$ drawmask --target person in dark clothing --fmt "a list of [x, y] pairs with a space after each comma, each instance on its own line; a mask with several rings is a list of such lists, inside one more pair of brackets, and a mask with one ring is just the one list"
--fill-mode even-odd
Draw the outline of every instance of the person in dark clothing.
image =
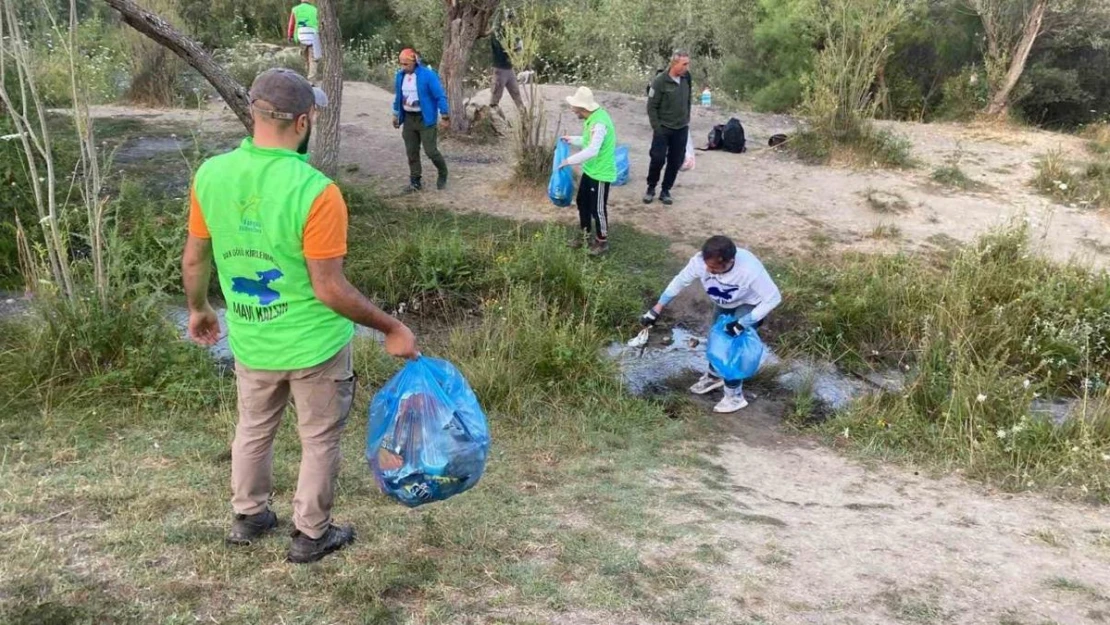
[[497, 108], [504, 92], [506, 89], [518, 109], [524, 108], [517, 80], [510, 57], [504, 48], [498, 35], [495, 33], [490, 36], [493, 62], [493, 72], [490, 104], [490, 108]]
[[652, 82], [649, 92], [647, 111], [653, 132], [646, 192], [642, 202], [649, 204], [654, 201], [661, 170], [663, 175], [659, 198], [664, 205], [671, 205], [673, 201], [670, 192], [684, 159], [689, 130], [693, 92], [689, 72], [689, 55], [683, 51], [676, 51], [672, 56], [668, 70], [657, 75]]

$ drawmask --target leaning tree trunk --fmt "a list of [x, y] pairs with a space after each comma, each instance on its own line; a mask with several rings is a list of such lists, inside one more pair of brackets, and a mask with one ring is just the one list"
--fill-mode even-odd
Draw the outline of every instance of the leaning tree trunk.
[[464, 90], [464, 82], [470, 53], [476, 40], [486, 31], [500, 0], [444, 0], [446, 7], [446, 22], [443, 55], [441, 60], [440, 73], [445, 86], [450, 112], [451, 130], [464, 134], [468, 130], [469, 122], [465, 113]]
[[316, 138], [312, 159], [313, 165], [327, 176], [334, 178], [338, 170], [340, 117], [343, 85], [343, 60], [342, 37], [336, 9], [336, 0], [317, 0], [320, 14], [320, 37], [323, 50], [323, 74], [322, 87], [328, 97], [329, 105], [320, 112], [317, 126], [314, 130]]
[[247, 89], [236, 81], [200, 44], [185, 36], [159, 16], [141, 7], [131, 0], [103, 0], [112, 8], [119, 12], [126, 23], [142, 34], [178, 55], [201, 74], [216, 90], [246, 128], [249, 134], [253, 132], [253, 121], [251, 117]]
[[1008, 70], [1002, 82], [991, 96], [986, 111], [987, 115], [998, 116], [1005, 114], [1008, 109], [1010, 95], [1021, 77], [1032, 48], [1041, 29], [1047, 6], [1047, 0], [1036, 0], [1024, 23], [1021, 36], [1011, 55], [1011, 59]]

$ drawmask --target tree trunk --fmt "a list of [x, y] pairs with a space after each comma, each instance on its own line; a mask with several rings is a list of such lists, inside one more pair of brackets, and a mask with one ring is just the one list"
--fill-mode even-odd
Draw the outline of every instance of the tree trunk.
[[312, 159], [313, 165], [327, 176], [333, 178], [337, 175], [340, 143], [340, 118], [343, 84], [343, 55], [341, 30], [337, 16], [336, 4], [337, 0], [317, 0], [320, 16], [320, 31], [319, 35], [323, 49], [323, 71], [322, 88], [328, 96], [328, 106], [319, 112], [318, 125], [314, 128], [315, 142]]
[[476, 40], [487, 31], [492, 16], [499, 4], [499, 0], [444, 0], [446, 7], [446, 18], [443, 56], [441, 60], [440, 73], [444, 83], [449, 105], [451, 128], [454, 132], [464, 133], [468, 131], [469, 121], [465, 113], [464, 82], [470, 53]]
[[131, 0], [103, 0], [107, 4], [120, 13], [124, 21], [133, 28], [176, 54], [201, 74], [216, 90], [246, 128], [249, 134], [253, 132], [253, 121], [251, 116], [247, 88], [239, 84], [200, 44], [185, 36], [163, 19], [141, 7]]
[[997, 116], [1005, 114], [1008, 109], [1010, 95], [1020, 79], [1032, 48], [1041, 29], [1047, 6], [1048, 0], [1037, 0], [1025, 20], [1020, 39], [1011, 54], [1011, 59], [1007, 73], [1003, 81], [992, 95], [986, 110], [987, 115]]

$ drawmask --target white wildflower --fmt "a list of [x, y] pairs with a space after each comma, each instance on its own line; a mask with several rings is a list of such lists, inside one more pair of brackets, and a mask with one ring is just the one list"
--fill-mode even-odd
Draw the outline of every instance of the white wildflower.
[[1005, 439], [1007, 435], [1007, 431], [1004, 429], [999, 429], [997, 432], [997, 437], [1000, 439]]
[[981, 393], [977, 395], [976, 400], [978, 403], [982, 403], [986, 401], [987, 397], [987, 395]]
[[1024, 389], [1028, 389], [1030, 387], [1031, 383], [1029, 379], [1025, 379], [1023, 382], [1023, 387]]

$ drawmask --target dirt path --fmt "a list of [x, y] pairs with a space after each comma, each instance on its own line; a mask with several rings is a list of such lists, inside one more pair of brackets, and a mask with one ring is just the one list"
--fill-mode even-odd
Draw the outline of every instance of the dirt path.
[[[611, 200], [613, 220], [670, 237], [682, 251], [700, 243], [708, 234], [722, 231], [751, 246], [796, 250], [827, 244], [836, 249], [877, 250], [910, 249], [970, 240], [983, 231], [1017, 218], [1027, 217], [1035, 233], [1044, 237], [1044, 251], [1057, 259], [1078, 257], [1101, 266], [1106, 263], [1110, 231], [1104, 218], [1095, 212], [1054, 205], [1028, 188], [1037, 156], [1054, 149], [1079, 155], [1083, 148], [1080, 139], [1056, 133], [936, 124], [882, 123], [886, 127], [909, 138], [922, 166], [912, 171], [855, 171], [843, 168], [810, 166], [765, 147], [769, 135], [795, 130], [795, 120], [782, 115], [742, 114], [752, 149], [747, 153], [698, 152], [696, 169], [681, 174], [674, 192], [677, 202], [672, 208], [641, 204], [651, 130], [643, 113], [643, 99], [615, 93], [598, 93], [599, 101], [612, 113], [621, 141], [631, 145], [632, 183], [614, 190]], [[497, 146], [475, 146], [447, 140], [443, 148], [454, 173], [453, 187], [434, 200], [458, 210], [475, 210], [517, 218], [574, 221], [573, 211], [555, 208], [540, 193], [523, 197], [508, 183], [512, 161], [510, 137]], [[345, 139], [342, 161], [357, 164], [361, 180], [380, 180], [387, 191], [405, 184], [407, 171], [400, 140], [389, 124], [391, 95], [372, 85], [349, 82], [345, 87], [343, 123]], [[578, 134], [581, 124], [567, 111], [563, 98], [573, 92], [571, 87], [549, 86], [542, 88], [550, 131]], [[984, 189], [973, 193], [944, 189], [929, 181], [930, 173], [958, 153], [960, 167]], [[696, 142], [704, 142], [709, 129], [729, 116], [723, 111], [696, 109], [691, 127]], [[879, 213], [866, 200], [869, 191], [882, 192], [888, 201], [905, 203], [904, 211]], [[900, 238], [873, 238], [878, 226], [897, 226]], [[515, 117], [515, 109], [507, 100], [503, 108], [511, 122]], [[474, 103], [488, 102], [488, 91], [473, 96]]]
[[889, 466], [864, 467], [815, 442], [782, 432], [778, 424], [784, 407], [770, 400], [756, 402], [740, 417], [727, 419], [732, 436], [724, 441], [714, 459], [727, 474], [716, 487], [728, 497], [722, 508], [693, 516], [710, 522], [725, 559], [716, 569], [715, 596], [741, 623], [808, 624], [841, 623], [875, 624], [910, 623], [1020, 625], [1102, 623], [1110, 621], [1110, 522], [1104, 510], [1049, 501], [1036, 496], [1010, 496], [969, 484], [956, 477], [936, 479]]
[[[1078, 158], [1084, 149], [1081, 139], [1051, 132], [942, 124], [880, 123], [909, 138], [921, 166], [911, 171], [858, 170], [806, 165], [764, 146], [770, 134], [793, 131], [797, 124], [789, 116], [742, 113], [751, 148], [748, 153], [698, 152], [696, 169], [679, 175], [673, 208], [640, 203], [651, 131], [643, 113], [643, 99], [615, 93], [598, 93], [598, 100], [612, 112], [620, 140], [631, 145], [632, 184], [613, 189], [611, 215], [615, 222], [629, 224], [673, 239], [677, 251], [686, 252], [711, 233], [725, 232], [745, 245], [784, 252], [820, 246], [861, 251], [927, 248], [953, 241], [968, 241], [989, 228], [1019, 218], [1027, 218], [1047, 254], [1057, 259], [1078, 258], [1103, 267], [1110, 261], [1110, 229], [1104, 216], [1094, 211], [1052, 204], [1029, 187], [1037, 157], [1055, 148]], [[447, 191], [424, 198], [459, 211], [478, 211], [520, 219], [575, 221], [573, 210], [554, 208], [541, 191], [523, 193], [509, 182], [513, 160], [511, 136], [492, 146], [446, 139], [442, 147], [452, 172], [452, 184]], [[342, 124], [344, 179], [379, 185], [384, 193], [391, 194], [407, 183], [408, 170], [399, 133], [390, 124], [392, 95], [374, 85], [353, 82], [345, 84]], [[134, 116], [153, 122], [193, 123], [206, 130], [237, 131], [238, 124], [228, 110], [160, 111], [113, 106], [95, 108], [95, 116]], [[580, 123], [567, 111], [562, 99], [573, 91], [572, 87], [548, 86], [542, 89], [551, 132], [580, 133]], [[981, 191], [965, 192], [943, 188], [929, 181], [931, 172], [958, 154], [960, 168], [983, 186]], [[712, 125], [729, 117], [727, 112], [697, 108], [691, 125], [695, 141], [702, 142]], [[902, 207], [894, 212], [877, 212], [866, 199], [869, 192], [878, 192], [882, 200]], [[516, 114], [509, 100], [503, 107], [511, 122]], [[488, 91], [474, 96], [474, 103], [488, 102]], [[891, 225], [899, 231], [896, 237], [889, 236]], [[875, 232], [880, 226], [888, 230], [884, 236]]]

